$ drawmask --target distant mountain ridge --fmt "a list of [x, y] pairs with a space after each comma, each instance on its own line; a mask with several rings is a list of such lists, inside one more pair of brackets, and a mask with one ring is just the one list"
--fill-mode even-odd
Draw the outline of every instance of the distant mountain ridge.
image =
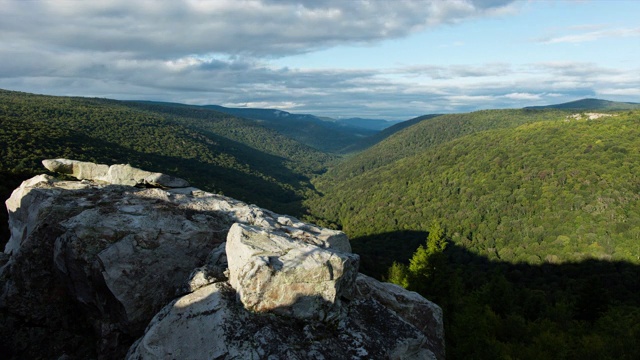
[[352, 127], [361, 128], [380, 131], [384, 130], [397, 124], [405, 122], [401, 120], [391, 120], [371, 119], [355, 117], [356, 118], [337, 119], [336, 122], [344, 126], [348, 126]]
[[177, 109], [206, 110], [228, 115], [250, 121], [257, 125], [277, 132], [300, 143], [320, 151], [335, 154], [344, 153], [345, 149], [365, 138], [373, 135], [379, 131], [364, 127], [346, 126], [334, 119], [307, 114], [296, 114], [281, 110], [275, 109], [251, 108], [230, 108], [217, 105], [192, 105], [168, 102], [144, 101], [127, 101], [130, 103], [151, 106], [162, 106]]
[[361, 140], [357, 143], [347, 149], [347, 152], [356, 152], [364, 150], [379, 143], [394, 134], [406, 128], [416, 124], [424, 120], [430, 119], [441, 115], [439, 114], [430, 114], [417, 117], [409, 120], [396, 122], [394, 125], [385, 128], [376, 134], [369, 137]]
[[233, 108], [216, 105], [205, 105], [201, 107], [213, 109], [221, 112], [251, 119], [264, 120], [279, 120], [287, 118], [304, 121], [322, 121], [333, 124], [339, 125], [344, 127], [366, 129], [379, 131], [387, 128], [403, 121], [404, 120], [393, 120], [373, 119], [357, 117], [345, 118], [334, 118], [318, 116], [310, 114], [299, 114], [277, 109], [267, 108]]
[[263, 108], [233, 108], [216, 105], [202, 105], [202, 107], [250, 119], [269, 120], [276, 120], [286, 118], [293, 118], [304, 121], [326, 121], [321, 118], [310, 114], [294, 114], [283, 110]]
[[247, 108], [230, 108], [217, 105], [206, 105], [201, 107], [256, 121], [263, 126], [279, 132], [284, 135], [310, 146], [318, 150], [334, 153], [344, 153], [350, 147], [364, 138], [370, 137], [379, 131], [396, 123], [383, 120], [365, 119], [359, 118], [337, 119], [328, 118], [307, 114], [296, 114], [281, 110], [273, 109]]
[[533, 106], [523, 108], [525, 109], [551, 109], [574, 110], [627, 110], [640, 109], [640, 103], [628, 102], [619, 102], [600, 99], [592, 98], [587, 98], [578, 100], [559, 104], [555, 104], [543, 106]]

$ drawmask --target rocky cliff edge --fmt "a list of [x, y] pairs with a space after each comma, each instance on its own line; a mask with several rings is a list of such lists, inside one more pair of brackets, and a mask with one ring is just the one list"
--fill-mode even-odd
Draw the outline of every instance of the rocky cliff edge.
[[426, 299], [393, 284], [381, 283], [358, 272], [359, 257], [353, 253], [345, 233], [319, 227], [223, 196], [208, 193], [192, 187], [182, 179], [121, 165], [110, 166], [63, 159], [42, 161], [49, 171], [75, 176], [80, 181], [64, 181], [45, 174], [24, 181], [7, 202], [11, 237], [0, 257], [0, 351], [6, 358], [111, 359], [444, 359], [444, 340], [441, 308]]

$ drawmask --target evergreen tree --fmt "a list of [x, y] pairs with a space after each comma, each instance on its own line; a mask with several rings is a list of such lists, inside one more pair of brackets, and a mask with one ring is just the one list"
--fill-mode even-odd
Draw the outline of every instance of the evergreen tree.
[[409, 274], [409, 289], [426, 294], [431, 294], [436, 296], [442, 286], [441, 282], [442, 276], [438, 276], [445, 271], [447, 261], [444, 252], [447, 244], [444, 230], [438, 221], [434, 220], [431, 224], [426, 242], [426, 246], [421, 244], [412, 257], [408, 268]]
[[409, 275], [407, 266], [401, 263], [394, 261], [390, 268], [388, 270], [388, 277], [387, 281], [401, 286], [408, 289], [409, 283]]

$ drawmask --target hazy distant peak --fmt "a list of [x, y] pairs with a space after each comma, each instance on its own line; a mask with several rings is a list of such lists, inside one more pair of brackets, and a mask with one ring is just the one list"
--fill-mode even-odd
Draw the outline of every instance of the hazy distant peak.
[[525, 107], [525, 109], [545, 109], [549, 108], [560, 109], [585, 110], [615, 110], [640, 109], [640, 103], [626, 102], [618, 102], [593, 98], [587, 98], [564, 103], [542, 106], [537, 106]]

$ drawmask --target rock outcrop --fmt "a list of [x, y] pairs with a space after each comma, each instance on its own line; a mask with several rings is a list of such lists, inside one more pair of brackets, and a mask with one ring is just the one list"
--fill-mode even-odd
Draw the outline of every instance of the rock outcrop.
[[189, 183], [182, 179], [164, 174], [151, 172], [146, 171], [132, 167], [127, 164], [108, 165], [64, 159], [45, 159], [42, 164], [50, 171], [63, 174], [70, 175], [80, 180], [86, 179], [98, 182], [104, 182], [109, 184], [130, 185], [130, 186], [147, 185], [154, 187], [175, 188], [188, 187]]
[[345, 358], [444, 359], [444, 342], [441, 308], [416, 294], [358, 273], [358, 256], [354, 254], [343, 232], [322, 228], [239, 201], [192, 188], [183, 180], [122, 165], [103, 165], [58, 159], [43, 161], [49, 170], [79, 177], [83, 181], [64, 181], [42, 174], [24, 182], [7, 202], [12, 235], [0, 259], [0, 352], [11, 358], [118, 358], [145, 359], [168, 358], [184, 359], [244, 358], [284, 359], [341, 359]]

